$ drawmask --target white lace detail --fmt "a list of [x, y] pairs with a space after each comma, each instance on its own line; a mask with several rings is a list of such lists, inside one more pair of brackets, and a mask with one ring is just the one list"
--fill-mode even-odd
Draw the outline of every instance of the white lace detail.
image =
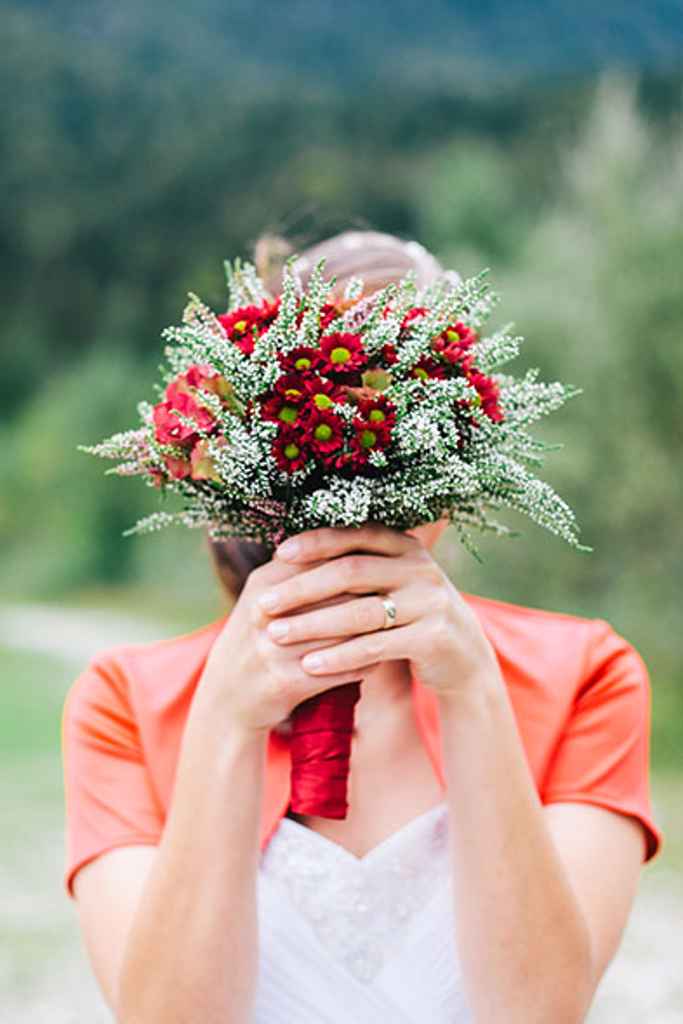
[[261, 857], [260, 870], [274, 880], [312, 926], [320, 941], [358, 980], [368, 983], [375, 978], [418, 914], [450, 884], [447, 804], [442, 801], [359, 858], [328, 838], [289, 818], [283, 817]]

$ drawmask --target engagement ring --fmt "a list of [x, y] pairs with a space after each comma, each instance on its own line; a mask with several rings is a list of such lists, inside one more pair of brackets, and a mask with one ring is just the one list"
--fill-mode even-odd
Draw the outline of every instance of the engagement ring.
[[396, 605], [390, 597], [386, 596], [382, 598], [382, 603], [384, 607], [385, 616], [382, 628], [385, 629], [389, 628], [395, 624], [397, 612]]

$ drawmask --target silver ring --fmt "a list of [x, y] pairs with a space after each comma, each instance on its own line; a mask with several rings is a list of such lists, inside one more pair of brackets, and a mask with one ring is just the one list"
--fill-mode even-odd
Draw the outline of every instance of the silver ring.
[[390, 628], [395, 625], [397, 613], [396, 605], [389, 595], [381, 598], [384, 609], [384, 621], [382, 629]]

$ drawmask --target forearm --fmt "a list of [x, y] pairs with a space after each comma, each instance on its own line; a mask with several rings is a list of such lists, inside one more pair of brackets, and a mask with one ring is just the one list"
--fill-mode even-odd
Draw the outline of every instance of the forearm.
[[477, 1024], [577, 1024], [584, 1019], [592, 994], [590, 944], [588, 929], [544, 819], [542, 807], [526, 758], [504, 682], [492, 675], [457, 695], [439, 696], [443, 754], [450, 822], [450, 848], [453, 873], [457, 947], [462, 965], [464, 982]]
[[173, 796], [156, 862], [149, 876], [127, 940], [119, 981], [117, 1016], [120, 1024], [245, 1024], [249, 1016], [257, 970], [257, 932], [256, 879], [258, 865], [260, 812], [265, 762], [265, 736], [253, 737], [228, 728], [210, 700], [195, 700], [186, 724], [177, 770]]

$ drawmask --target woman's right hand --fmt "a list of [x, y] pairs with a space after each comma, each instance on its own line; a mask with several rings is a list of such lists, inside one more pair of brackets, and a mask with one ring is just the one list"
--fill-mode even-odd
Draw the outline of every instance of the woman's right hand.
[[[219, 714], [226, 714], [229, 721], [248, 733], [267, 732], [285, 719], [298, 704], [310, 697], [338, 685], [359, 680], [372, 666], [336, 675], [326, 675], [324, 679], [310, 675], [301, 667], [301, 659], [307, 652], [336, 644], [340, 638], [332, 637], [285, 645], [279, 644], [269, 637], [266, 627], [271, 618], [258, 604], [258, 597], [273, 585], [314, 567], [315, 562], [299, 567], [275, 558], [251, 571], [245, 585], [226, 622], [211, 648], [196, 695], [202, 694]], [[330, 605], [359, 596], [355, 594], [312, 604], [307, 610]]]

